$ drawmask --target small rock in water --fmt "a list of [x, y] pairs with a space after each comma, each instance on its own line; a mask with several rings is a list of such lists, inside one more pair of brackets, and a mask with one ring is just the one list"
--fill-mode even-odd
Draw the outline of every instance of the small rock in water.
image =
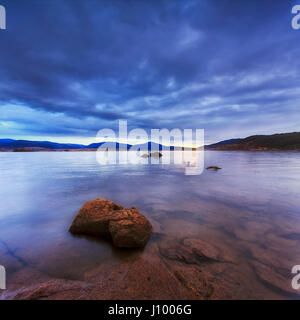
[[153, 152], [149, 154], [150, 155], [146, 154], [142, 155], [143, 158], [147, 158], [151, 157], [155, 158], [159, 158], [163, 156], [163, 154], [159, 152]]
[[222, 169], [220, 167], [214, 166], [210, 166], [205, 169], [210, 170], [215, 170], [216, 171]]
[[150, 157], [158, 157], [159, 158], [163, 156], [163, 154], [159, 152], [152, 152], [154, 153], [150, 153]]
[[105, 199], [95, 199], [84, 204], [84, 205], [77, 214], [69, 230], [73, 234], [83, 234], [104, 237], [112, 240], [113, 244], [117, 247], [130, 248], [144, 247], [146, 244], [151, 234], [152, 226], [148, 220], [143, 215], [138, 212], [137, 208], [133, 207], [130, 209], [125, 208], [120, 205]]

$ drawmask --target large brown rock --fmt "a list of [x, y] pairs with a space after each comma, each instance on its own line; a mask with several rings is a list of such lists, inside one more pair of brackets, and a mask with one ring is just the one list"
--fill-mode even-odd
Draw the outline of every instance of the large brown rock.
[[84, 204], [76, 216], [69, 230], [73, 234], [83, 234], [97, 236], [112, 239], [113, 243], [116, 247], [131, 248], [144, 247], [146, 244], [151, 234], [152, 227], [150, 223], [143, 215], [138, 212], [137, 208], [126, 209], [120, 205], [105, 199], [95, 199]]

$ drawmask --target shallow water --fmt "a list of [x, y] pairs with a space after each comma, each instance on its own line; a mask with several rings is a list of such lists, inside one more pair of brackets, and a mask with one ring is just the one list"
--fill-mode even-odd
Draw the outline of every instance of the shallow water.
[[[291, 288], [292, 266], [300, 264], [300, 152], [239, 152], [211, 151], [205, 153], [205, 166], [216, 165], [223, 169], [218, 171], [205, 170], [199, 175], [185, 175], [185, 168], [181, 165], [168, 164], [150, 165], [137, 164], [109, 165], [98, 165], [95, 152], [0, 153], [0, 265], [6, 266], [8, 287], [11, 281], [16, 283], [15, 275], [27, 266], [33, 267], [51, 277], [67, 279], [84, 279], [91, 269], [102, 264], [118, 264], [136, 252], [115, 250], [109, 242], [71, 236], [67, 231], [75, 214], [86, 201], [99, 197], [103, 197], [128, 207], [135, 206], [155, 224], [155, 232], [149, 242], [180, 241], [187, 238], [195, 238], [204, 240], [220, 249], [234, 267], [218, 276], [218, 285], [232, 292], [233, 299], [238, 291], [244, 293], [241, 297], [258, 299], [277, 298], [297, 299], [297, 292]], [[216, 272], [211, 265], [205, 265], [207, 271]], [[22, 277], [22, 285], [27, 284], [26, 276]], [[269, 274], [261, 273], [265, 265]]]

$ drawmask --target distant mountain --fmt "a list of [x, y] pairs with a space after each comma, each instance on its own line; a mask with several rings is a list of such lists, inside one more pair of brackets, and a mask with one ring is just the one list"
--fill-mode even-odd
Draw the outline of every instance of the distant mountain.
[[[180, 150], [183, 148], [171, 146], [169, 147], [149, 141], [148, 143], [133, 145], [110, 142], [105, 142], [93, 143], [88, 145], [74, 144], [64, 144], [46, 141], [32, 141], [24, 140], [0, 139], [0, 151], [51, 151], [74, 150], [84, 151], [87, 150], [96, 150], [99, 148], [105, 150], [117, 150], [121, 149], [126, 150], [132, 149], [144, 151]], [[300, 151], [300, 132], [291, 133], [268, 135], [258, 135], [252, 136], [242, 139], [234, 139], [226, 140], [213, 144], [204, 146], [206, 150], [295, 150]]]
[[117, 150], [121, 149], [122, 150], [126, 150], [126, 146], [127, 146], [127, 150], [133, 149], [132, 150], [148, 151], [152, 151], [173, 150], [179, 150], [183, 149], [180, 147], [176, 147], [172, 146], [168, 147], [161, 144], [158, 144], [150, 141], [142, 144], [138, 144], [134, 145], [111, 142], [105, 142], [104, 146], [104, 142], [89, 144], [91, 145], [86, 146], [86, 148], [94, 148], [107, 149], [112, 150], [116, 148]]
[[1, 139], [0, 142], [0, 148], [7, 149], [14, 149], [33, 148], [37, 148], [54, 150], [69, 149], [80, 149], [85, 148], [85, 146], [77, 144], [63, 144], [46, 141], [37, 141], [19, 140], [5, 139]]
[[161, 151], [163, 148], [164, 147], [160, 144], [158, 144], [154, 142], [149, 141], [149, 142], [142, 144], [138, 144], [134, 145], [134, 149], [137, 150], [141, 150], [143, 151], [150, 150], [148, 151], [155, 150]]
[[220, 141], [220, 142], [213, 144], [207, 145], [206, 144], [205, 149], [213, 149], [219, 147], [228, 145], [237, 143], [243, 140], [244, 139], [230, 139], [228, 140]]
[[290, 133], [267, 135], [257, 135], [248, 137], [244, 139], [233, 139], [230, 143], [230, 140], [223, 141], [219, 143], [211, 145], [206, 146], [205, 149], [212, 150], [265, 150], [295, 150], [300, 151], [300, 132], [293, 132], [295, 133]]
[[146, 150], [152, 151], [156, 151], [171, 150], [171, 151], [176, 150], [182, 150], [182, 147], [168, 146], [167, 146], [153, 142], [149, 141], [149, 142], [142, 144], [133, 145], [135, 146], [133, 147], [137, 150], [147, 151]]
[[0, 144], [3, 143], [13, 142], [15, 140], [11, 139], [0, 139]]
[[84, 147], [84, 148], [89, 149], [98, 149], [98, 148], [106, 150], [106, 149], [111, 150], [127, 150], [125, 149], [129, 150], [131, 146], [132, 145], [113, 142], [101, 142], [99, 143], [93, 143], [89, 145]]
[[[93, 143], [88, 145], [74, 144], [65, 144], [46, 141], [34, 141], [22, 140], [4, 139], [0, 139], [0, 149], [3, 151], [39, 151], [74, 150], [95, 150], [99, 148], [105, 150], [128, 150], [132, 148], [132, 145], [113, 142], [105, 142]], [[152, 142], [148, 142], [143, 144], [134, 145], [135, 150], [149, 151], [154, 150], [177, 150], [182, 148], [172, 146], [168, 147]]]

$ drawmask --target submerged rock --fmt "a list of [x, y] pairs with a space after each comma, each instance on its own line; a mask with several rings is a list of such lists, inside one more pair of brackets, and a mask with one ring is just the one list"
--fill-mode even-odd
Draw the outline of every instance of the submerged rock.
[[218, 249], [214, 246], [209, 243], [199, 239], [188, 238], [183, 241], [183, 245], [187, 248], [191, 250], [196, 256], [201, 257], [212, 260], [213, 261], [218, 261], [220, 257], [220, 253]]
[[258, 261], [254, 261], [253, 260], [252, 265], [257, 276], [260, 281], [268, 287], [274, 290], [274, 289], [282, 293], [296, 298], [297, 295], [300, 295], [299, 291], [294, 290], [291, 285], [290, 274], [288, 273], [287, 272], [285, 276], [276, 271], [273, 267], [265, 265], [266, 264], [261, 263]]
[[125, 259], [116, 265], [108, 267], [102, 264], [92, 271], [93, 275], [88, 273], [84, 275], [85, 280], [69, 280], [53, 278], [44, 279], [35, 283], [0, 292], [0, 299], [19, 300], [123, 300], [127, 299], [132, 300], [173, 300], [208, 299], [215, 298], [219, 291], [216, 287], [210, 280], [206, 279], [206, 275], [195, 267], [191, 266], [184, 267], [161, 259], [157, 251], [156, 244], [150, 243], [148, 249], [149, 251], [130, 259]]
[[174, 260], [181, 261], [187, 264], [197, 264], [205, 262], [220, 262], [224, 260], [219, 250], [214, 246], [205, 241], [199, 239], [193, 238], [187, 238], [182, 241], [178, 242], [172, 240], [159, 244], [160, 254], [170, 260]]
[[152, 227], [150, 223], [143, 215], [138, 212], [137, 208], [133, 207], [130, 209], [125, 208], [120, 205], [105, 199], [95, 199], [84, 204], [84, 205], [77, 214], [69, 230], [73, 234], [83, 234], [96, 236], [111, 239], [113, 243], [116, 247], [129, 248], [136, 248], [145, 246], [151, 234]]

